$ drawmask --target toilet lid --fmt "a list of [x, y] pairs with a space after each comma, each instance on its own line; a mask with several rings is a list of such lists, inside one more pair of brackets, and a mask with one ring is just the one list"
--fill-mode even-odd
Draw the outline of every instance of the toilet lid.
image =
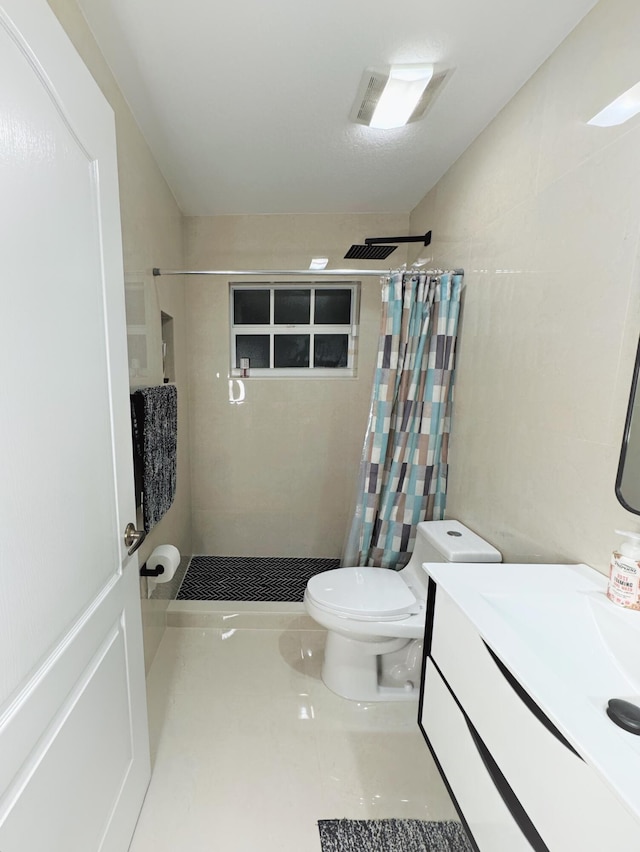
[[307, 592], [312, 600], [320, 607], [360, 619], [399, 619], [419, 611], [418, 602], [407, 585], [396, 571], [382, 568], [366, 567], [345, 567], [323, 572], [310, 578], [307, 585]]

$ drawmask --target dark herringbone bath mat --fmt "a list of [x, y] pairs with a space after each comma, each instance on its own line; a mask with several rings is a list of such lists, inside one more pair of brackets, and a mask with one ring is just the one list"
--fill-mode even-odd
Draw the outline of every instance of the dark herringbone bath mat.
[[340, 563], [338, 559], [275, 557], [238, 557], [198, 556], [192, 557], [178, 595], [179, 600], [258, 601], [281, 601], [298, 602], [302, 601], [308, 579], [318, 573], [339, 567]]

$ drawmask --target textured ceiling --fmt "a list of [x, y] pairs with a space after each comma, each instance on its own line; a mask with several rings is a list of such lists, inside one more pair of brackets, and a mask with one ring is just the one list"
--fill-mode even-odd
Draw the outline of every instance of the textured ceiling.
[[[236, 0], [232, 3], [200, 0], [78, 0], [91, 27], [182, 210], [186, 215], [368, 212], [410, 211], [594, 4], [595, 0], [383, 0]], [[350, 123], [348, 117], [364, 68], [411, 62], [432, 62], [455, 69], [425, 119], [400, 130], [374, 130]]]

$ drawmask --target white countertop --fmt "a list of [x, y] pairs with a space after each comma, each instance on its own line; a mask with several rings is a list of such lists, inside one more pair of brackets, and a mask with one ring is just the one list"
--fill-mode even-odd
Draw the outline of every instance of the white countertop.
[[[423, 569], [454, 601], [476, 627], [481, 636], [589, 765], [593, 767], [636, 818], [640, 821], [640, 737], [625, 731], [611, 721], [605, 713], [609, 698], [622, 698], [640, 705], [640, 612], [623, 611], [606, 598], [607, 578], [587, 565], [447, 563], [424, 563]], [[617, 639], [627, 633], [635, 642], [626, 643], [626, 659], [614, 655], [606, 644], [607, 638]]]

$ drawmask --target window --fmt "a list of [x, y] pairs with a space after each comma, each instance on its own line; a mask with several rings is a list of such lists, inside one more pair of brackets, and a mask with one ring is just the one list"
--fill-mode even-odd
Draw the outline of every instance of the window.
[[270, 376], [308, 376], [323, 377], [354, 376], [357, 332], [359, 284], [352, 282], [329, 284], [315, 282], [307, 284], [231, 284], [231, 365], [233, 375], [239, 375], [241, 366], [246, 366], [248, 361], [249, 375]]

